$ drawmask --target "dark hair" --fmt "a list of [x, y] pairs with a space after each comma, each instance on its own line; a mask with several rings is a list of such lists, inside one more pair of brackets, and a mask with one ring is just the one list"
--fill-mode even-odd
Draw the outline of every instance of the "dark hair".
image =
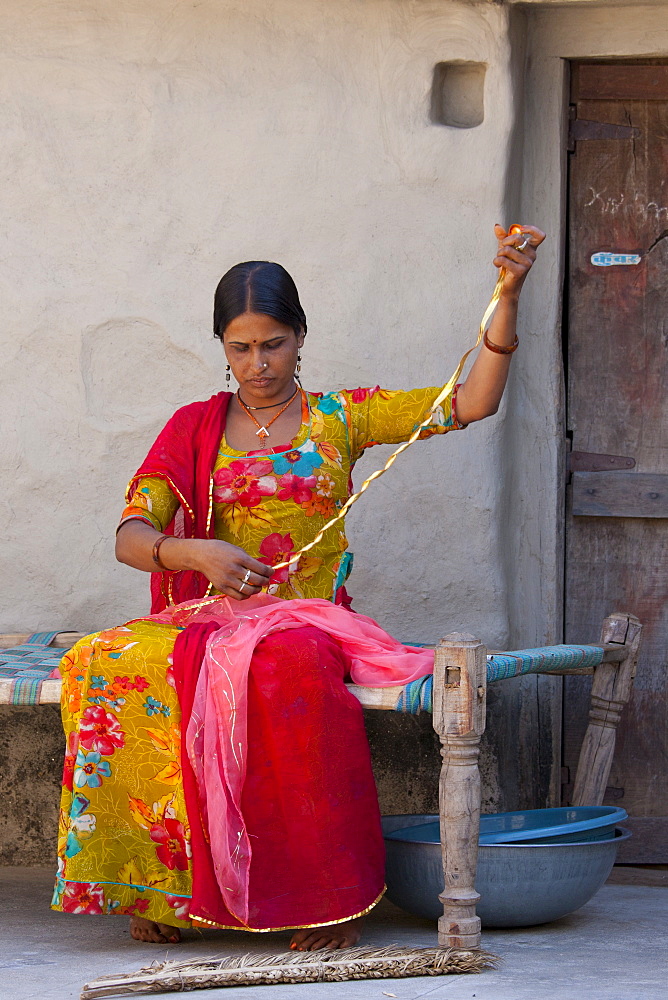
[[238, 316], [248, 312], [265, 314], [292, 328], [296, 335], [307, 330], [306, 317], [300, 302], [296, 286], [291, 276], [280, 264], [266, 261], [250, 261], [234, 265], [221, 279], [216, 290], [214, 300], [213, 334], [222, 341], [225, 329]]

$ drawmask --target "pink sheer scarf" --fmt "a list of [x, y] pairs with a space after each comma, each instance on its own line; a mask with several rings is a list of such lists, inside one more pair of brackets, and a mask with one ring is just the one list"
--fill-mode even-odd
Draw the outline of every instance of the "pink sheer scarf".
[[[249, 668], [255, 646], [268, 634], [311, 625], [323, 630], [339, 644], [349, 664], [351, 681], [362, 686], [381, 687], [405, 684], [433, 671], [434, 650], [406, 646], [393, 639], [374, 620], [319, 599], [285, 601], [262, 593], [241, 603], [222, 597], [172, 606], [149, 619], [180, 626], [214, 621], [220, 627], [209, 636], [198, 680], [185, 740], [196, 781], [202, 817], [209, 831], [216, 878], [225, 907], [243, 924], [248, 924], [251, 846], [241, 808], [241, 798], [247, 767], [247, 701]], [[216, 823], [206, 824], [207, 816], [215, 816]]]

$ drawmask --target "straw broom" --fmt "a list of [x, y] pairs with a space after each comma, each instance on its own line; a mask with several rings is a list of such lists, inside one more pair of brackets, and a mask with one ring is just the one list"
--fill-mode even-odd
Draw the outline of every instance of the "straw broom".
[[368, 947], [298, 954], [256, 954], [153, 964], [134, 973], [100, 977], [85, 986], [81, 994], [81, 1000], [95, 1000], [106, 997], [250, 985], [344, 981], [362, 979], [399, 978], [469, 973], [477, 973], [497, 967], [498, 958], [485, 952], [435, 948], [407, 948], [392, 946], [383, 948]]

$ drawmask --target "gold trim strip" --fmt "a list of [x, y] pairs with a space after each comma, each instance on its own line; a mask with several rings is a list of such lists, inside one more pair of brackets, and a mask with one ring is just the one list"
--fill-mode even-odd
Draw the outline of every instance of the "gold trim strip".
[[194, 611], [218, 602], [225, 599], [226, 595], [222, 594], [213, 595], [209, 597], [205, 594], [203, 598], [198, 601], [188, 602], [181, 602], [189, 605], [188, 610]]
[[[209, 482], [209, 503], [207, 516], [206, 533], [207, 538], [215, 538], [215, 534], [213, 520], [213, 515], [214, 507], [213, 503], [214, 483], [213, 475], [210, 473]], [[213, 584], [209, 582], [204, 595], [205, 598], [209, 596], [213, 590]]]
[[[206, 597], [196, 602], [180, 602], [189, 604], [188, 610], [195, 611], [225, 599], [225, 594], [217, 594], [210, 597]], [[124, 624], [131, 625], [138, 622], [150, 622], [154, 619], [152, 615], [148, 615], [129, 620]], [[177, 607], [173, 602], [169, 607]], [[171, 623], [165, 622], [159, 624], [165, 624], [169, 625]], [[163, 596], [167, 597], [163, 590]], [[157, 613], [162, 614], [163, 612]]]
[[380, 902], [386, 891], [386, 885], [371, 905], [359, 912], [343, 918], [319, 923], [302, 925], [290, 925], [278, 927], [256, 928], [245, 925], [235, 926], [221, 925], [203, 918], [189, 917], [193, 926], [203, 925], [218, 929], [242, 931], [254, 933], [266, 933], [302, 929], [313, 929], [341, 924], [365, 916]]
[[211, 537], [211, 533], [213, 513], [213, 503], [214, 481], [213, 476], [210, 472], [209, 481], [209, 494], [208, 501], [209, 499], [206, 527], [206, 533], [207, 537]]
[[495, 310], [500, 297], [503, 286], [505, 271], [501, 268], [492, 296], [483, 316], [475, 344], [464, 353], [451, 377], [436, 397], [425, 417], [416, 427], [408, 439], [401, 444], [388, 458], [384, 466], [371, 474], [361, 485], [358, 491], [351, 494], [335, 516], [325, 523], [312, 540], [291, 554], [289, 558], [274, 565], [274, 570], [285, 568], [297, 562], [301, 555], [309, 551], [320, 542], [327, 531], [344, 518], [351, 506], [357, 502], [373, 482], [387, 472], [399, 456], [418, 439], [422, 430], [428, 427], [436, 410], [452, 392], [469, 356], [482, 342], [488, 322]]

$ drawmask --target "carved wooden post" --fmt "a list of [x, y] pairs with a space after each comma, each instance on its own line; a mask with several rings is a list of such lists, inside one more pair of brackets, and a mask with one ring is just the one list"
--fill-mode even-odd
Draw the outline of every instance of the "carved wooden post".
[[573, 793], [573, 806], [592, 806], [602, 804], [608, 781], [614, 753], [617, 727], [623, 707], [629, 699], [636, 670], [642, 627], [638, 619], [631, 614], [615, 613], [604, 620], [601, 636], [601, 643], [617, 643], [628, 652], [620, 662], [603, 662], [595, 668], [593, 676], [589, 722], [580, 753]]
[[439, 788], [440, 829], [445, 886], [439, 898], [444, 906], [444, 915], [438, 920], [439, 945], [465, 949], [480, 948], [480, 921], [474, 910], [479, 897], [474, 887], [477, 863], [481, 794], [478, 762], [480, 738], [485, 728], [486, 686], [486, 648], [469, 634], [453, 633], [442, 640], [435, 652], [433, 698], [433, 724], [442, 744], [441, 754], [443, 758]]

